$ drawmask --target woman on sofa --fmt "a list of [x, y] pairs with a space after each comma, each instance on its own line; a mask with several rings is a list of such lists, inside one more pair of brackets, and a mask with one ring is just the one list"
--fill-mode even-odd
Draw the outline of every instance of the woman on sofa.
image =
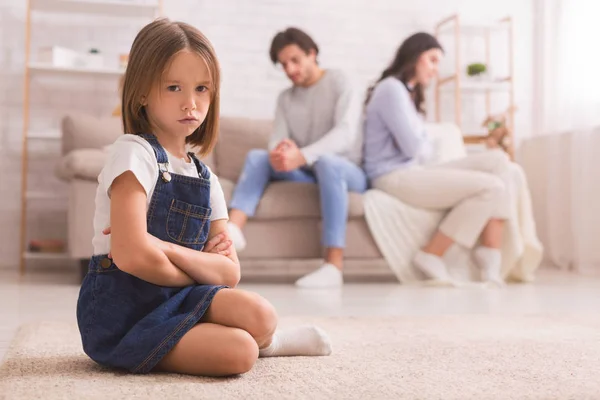
[[432, 161], [433, 149], [424, 126], [424, 90], [437, 74], [439, 63], [443, 56], [443, 50], [436, 38], [426, 33], [416, 33], [403, 42], [390, 66], [384, 70], [376, 84], [369, 89], [365, 103], [364, 140], [363, 154], [365, 170], [373, 188], [383, 191], [414, 207], [448, 211], [433, 238], [414, 256], [413, 265], [430, 278], [442, 281], [451, 281], [442, 257], [454, 242], [471, 249], [480, 241], [480, 245], [473, 252], [474, 259], [481, 272], [484, 281], [502, 284], [500, 250], [504, 220], [508, 218], [510, 206], [507, 185], [510, 174], [510, 162], [506, 154], [499, 150], [470, 155], [460, 159], [434, 165]]

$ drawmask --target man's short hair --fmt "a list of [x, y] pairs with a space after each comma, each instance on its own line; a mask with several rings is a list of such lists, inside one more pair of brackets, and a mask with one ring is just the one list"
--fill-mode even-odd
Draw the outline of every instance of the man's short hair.
[[311, 37], [303, 31], [297, 28], [291, 27], [283, 31], [276, 34], [272, 41], [270, 52], [270, 58], [274, 65], [278, 62], [277, 57], [280, 51], [285, 47], [289, 45], [295, 44], [307, 54], [313, 49], [317, 55], [319, 50], [317, 45]]

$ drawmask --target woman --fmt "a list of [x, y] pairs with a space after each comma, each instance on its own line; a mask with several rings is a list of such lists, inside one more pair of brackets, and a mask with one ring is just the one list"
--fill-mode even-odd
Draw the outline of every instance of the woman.
[[383, 191], [414, 207], [448, 211], [433, 238], [414, 256], [413, 264], [430, 278], [449, 282], [450, 278], [442, 257], [454, 242], [471, 249], [479, 243], [473, 253], [474, 259], [480, 269], [483, 280], [502, 284], [500, 250], [504, 221], [509, 215], [509, 196], [506, 188], [510, 173], [510, 162], [506, 154], [498, 150], [467, 156], [461, 159], [435, 165], [431, 162], [432, 148], [424, 124], [424, 89], [437, 74], [439, 63], [443, 55], [443, 49], [434, 37], [426, 33], [416, 33], [405, 40], [399, 48], [393, 61], [367, 95], [364, 128], [364, 167], [373, 187]]

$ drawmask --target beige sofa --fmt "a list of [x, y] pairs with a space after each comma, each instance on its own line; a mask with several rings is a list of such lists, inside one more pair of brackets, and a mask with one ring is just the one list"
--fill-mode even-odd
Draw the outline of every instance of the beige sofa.
[[[256, 216], [250, 220], [244, 230], [248, 243], [246, 250], [241, 255], [243, 281], [290, 282], [319, 266], [321, 262], [320, 230], [321, 222], [317, 186], [313, 184], [278, 182], [269, 185], [258, 207]], [[116, 118], [98, 119], [89, 115], [73, 114], [65, 117], [62, 123], [63, 145], [63, 156], [55, 171], [60, 178], [70, 182], [68, 221], [69, 225], [69, 250], [73, 258], [82, 260], [82, 268], [86, 267], [92, 248], [94, 202], [98, 176], [106, 157], [105, 147], [114, 141], [122, 133], [120, 120]], [[204, 160], [219, 177], [228, 203], [243, 165], [246, 153], [253, 148], [266, 148], [272, 121], [221, 117], [219, 141], [213, 153]], [[346, 281], [367, 281], [396, 280], [379, 251], [371, 236], [365, 220], [361, 194], [350, 193], [350, 202], [344, 275]]]

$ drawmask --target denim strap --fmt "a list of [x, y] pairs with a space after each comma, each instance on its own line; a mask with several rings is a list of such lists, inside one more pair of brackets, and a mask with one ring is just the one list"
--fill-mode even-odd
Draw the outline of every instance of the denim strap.
[[190, 157], [194, 162], [196, 166], [199, 176], [205, 179], [205, 180], [209, 180], [210, 178], [210, 174], [207, 167], [202, 164], [193, 152], [189, 152], [188, 154]]
[[140, 137], [146, 140], [152, 147], [155, 153], [157, 160], [158, 164], [164, 164], [168, 163], [168, 158], [166, 153], [163, 147], [159, 143], [156, 137], [152, 134], [136, 134]]

